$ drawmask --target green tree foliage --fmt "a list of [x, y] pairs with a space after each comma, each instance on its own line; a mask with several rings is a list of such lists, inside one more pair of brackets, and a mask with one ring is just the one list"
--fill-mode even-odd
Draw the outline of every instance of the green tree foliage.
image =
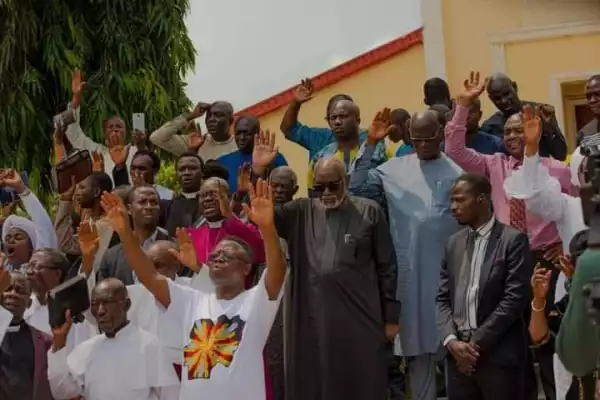
[[153, 129], [191, 106], [185, 92], [184, 74], [194, 66], [195, 52], [183, 20], [189, 9], [189, 0], [0, 0], [0, 158], [3, 165], [29, 171], [31, 186], [48, 194], [49, 188], [52, 116], [63, 110], [70, 99], [72, 69], [80, 68], [87, 83], [81, 109], [83, 130], [97, 141], [102, 142], [102, 121], [110, 115], [119, 115], [131, 126], [131, 113], [145, 112], [147, 129]]

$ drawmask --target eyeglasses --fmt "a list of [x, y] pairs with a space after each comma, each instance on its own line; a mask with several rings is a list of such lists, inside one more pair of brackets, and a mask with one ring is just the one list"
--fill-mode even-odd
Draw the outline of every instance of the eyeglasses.
[[210, 254], [209, 254], [207, 262], [211, 263], [222, 262], [229, 262], [237, 260], [248, 264], [252, 262], [244, 257], [239, 256], [232, 251], [221, 249], [222, 250], [217, 250]]
[[313, 186], [312, 190], [314, 194], [319, 196], [323, 194], [327, 189], [331, 192], [336, 192], [340, 190], [342, 188], [343, 184], [343, 179], [338, 181], [321, 183], [317, 183], [313, 184]]

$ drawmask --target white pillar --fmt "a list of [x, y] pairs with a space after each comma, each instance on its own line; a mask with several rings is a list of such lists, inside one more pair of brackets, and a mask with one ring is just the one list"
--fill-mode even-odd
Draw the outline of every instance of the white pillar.
[[445, 45], [443, 29], [442, 6], [442, 0], [420, 0], [423, 25], [423, 37], [426, 73], [426, 78], [439, 77], [447, 81], [445, 50]]

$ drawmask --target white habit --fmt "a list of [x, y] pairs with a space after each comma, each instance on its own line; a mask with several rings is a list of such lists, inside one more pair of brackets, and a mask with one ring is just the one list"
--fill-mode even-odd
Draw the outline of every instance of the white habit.
[[109, 338], [104, 335], [99, 335], [79, 345], [68, 356], [65, 348], [53, 354], [51, 349], [48, 354], [48, 377], [53, 396], [58, 400], [69, 399], [81, 396], [88, 400], [176, 400], [178, 396], [179, 382], [172, 364], [166, 355], [164, 348], [154, 336], [130, 324], [125, 327], [113, 338]]

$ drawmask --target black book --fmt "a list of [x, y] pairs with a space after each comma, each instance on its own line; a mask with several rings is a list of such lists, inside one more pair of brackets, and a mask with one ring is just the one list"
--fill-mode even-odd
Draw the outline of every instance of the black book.
[[83, 312], [90, 308], [90, 301], [87, 282], [87, 277], [83, 274], [79, 274], [74, 277], [69, 279], [50, 291], [48, 301], [49, 321], [51, 328], [57, 328], [63, 325], [66, 319], [65, 316], [66, 311], [69, 310], [74, 323], [84, 322]]

